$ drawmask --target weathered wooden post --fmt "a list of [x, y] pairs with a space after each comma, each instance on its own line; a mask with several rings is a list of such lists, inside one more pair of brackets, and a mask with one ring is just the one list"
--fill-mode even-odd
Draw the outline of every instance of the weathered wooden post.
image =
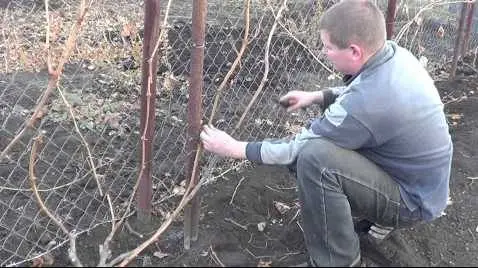
[[391, 40], [393, 38], [394, 32], [394, 28], [395, 18], [396, 14], [397, 0], [389, 0], [388, 3], [388, 5], [386, 17], [386, 26], [387, 36], [387, 40]]
[[471, 30], [473, 27], [473, 19], [475, 6], [475, 2], [473, 1], [474, 2], [469, 2], [467, 3], [468, 7], [467, 6], [468, 10], [466, 21], [466, 26], [464, 40], [462, 44], [461, 52], [463, 57], [465, 56], [468, 49], [469, 42], [471, 31]]

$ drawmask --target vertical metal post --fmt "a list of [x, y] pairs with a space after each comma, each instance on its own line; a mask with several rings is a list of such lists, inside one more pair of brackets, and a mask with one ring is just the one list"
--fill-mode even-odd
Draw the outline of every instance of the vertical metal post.
[[468, 12], [466, 20], [466, 24], [464, 40], [462, 44], [461, 53], [463, 58], [465, 56], [468, 49], [469, 40], [470, 38], [471, 30], [473, 26], [473, 18], [474, 14], [475, 2], [469, 2], [467, 3], [468, 7]]
[[393, 38], [394, 32], [394, 28], [395, 18], [396, 14], [397, 0], [389, 0], [388, 3], [387, 13], [386, 18], [386, 26], [387, 36], [387, 40], [391, 40]]
[[459, 22], [456, 41], [455, 45], [454, 54], [452, 65], [450, 72], [450, 76], [449, 79], [451, 80], [455, 79], [456, 73], [457, 64], [459, 59], [460, 54], [460, 49], [464, 36], [464, 25], [467, 7], [467, 3], [463, 3], [462, 6]]
[[157, 41], [159, 37], [160, 25], [160, 0], [145, 0], [145, 5], [144, 12], [145, 16], [144, 21], [144, 32], [143, 49], [141, 107], [140, 131], [141, 139], [139, 144], [140, 148], [140, 169], [138, 177], [139, 181], [136, 198], [137, 204], [138, 218], [141, 223], [148, 223], [151, 217], [152, 183], [151, 161], [152, 157], [152, 146], [154, 134], [155, 122], [155, 106], [156, 84], [156, 77], [158, 58], [158, 53], [152, 54]]
[[[199, 172], [196, 172], [193, 178], [192, 173], [194, 167], [195, 157], [200, 144], [199, 137], [201, 129], [202, 107], [203, 73], [205, 42], [205, 27], [207, 11], [207, 0], [193, 0], [192, 35], [193, 46], [191, 56], [191, 66], [190, 87], [188, 105], [188, 127], [187, 152], [188, 153], [186, 177], [194, 187], [199, 182]], [[198, 236], [198, 231], [200, 207], [200, 196], [196, 195], [186, 207], [184, 217], [184, 248], [189, 250], [191, 241], [197, 240]]]

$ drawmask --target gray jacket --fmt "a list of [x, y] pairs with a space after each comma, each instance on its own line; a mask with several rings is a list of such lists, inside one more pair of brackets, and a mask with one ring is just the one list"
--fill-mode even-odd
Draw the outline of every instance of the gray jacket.
[[246, 154], [249, 160], [260, 163], [286, 165], [294, 162], [298, 153], [307, 140], [324, 137], [341, 147], [357, 151], [375, 163], [394, 178], [399, 184], [402, 198], [409, 210], [421, 209], [424, 220], [430, 220], [440, 216], [446, 206], [449, 193], [449, 182], [453, 147], [440, 97], [432, 79], [416, 58], [410, 52], [391, 41], [387, 41], [383, 49], [371, 58], [357, 75], [348, 79], [346, 88], [334, 92], [330, 90], [325, 91], [325, 106], [329, 105], [322, 116], [314, 120], [309, 129], [305, 129], [291, 140], [252, 142], [247, 145]]

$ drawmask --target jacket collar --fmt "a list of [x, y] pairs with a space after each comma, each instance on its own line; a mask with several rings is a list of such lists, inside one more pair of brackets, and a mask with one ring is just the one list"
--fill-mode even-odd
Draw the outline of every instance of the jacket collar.
[[395, 53], [397, 46], [394, 41], [387, 40], [382, 48], [375, 53], [362, 67], [359, 72], [353, 75], [344, 75], [343, 81], [347, 86], [358, 76], [363, 73], [369, 72], [370, 71], [381, 65], [390, 59]]

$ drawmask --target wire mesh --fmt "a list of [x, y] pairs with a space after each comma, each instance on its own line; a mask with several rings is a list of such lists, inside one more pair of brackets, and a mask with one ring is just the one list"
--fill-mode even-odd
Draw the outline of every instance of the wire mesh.
[[[0, 161], [0, 266], [20, 265], [40, 254], [58, 247], [67, 241], [67, 237], [39, 208], [32, 193], [29, 181], [29, 160], [34, 136], [42, 135], [44, 139], [35, 164], [35, 173], [40, 194], [48, 207], [70, 231], [79, 234], [113, 221], [105, 195], [100, 196], [99, 187], [110, 196], [116, 216], [124, 212], [136, 181], [139, 165], [139, 94], [141, 90], [141, 45], [143, 17], [143, 1], [104, 0], [92, 2], [75, 48], [64, 70], [58, 88], [49, 99], [40, 119]], [[234, 137], [245, 140], [256, 140], [268, 137], [283, 137], [295, 133], [320, 111], [315, 108], [288, 114], [278, 103], [278, 97], [293, 89], [316, 90], [341, 83], [321, 53], [317, 24], [320, 13], [336, 1], [289, 1], [269, 42], [267, 41], [282, 1], [253, 0], [251, 5], [250, 34], [248, 45], [239, 67], [223, 92], [213, 124], [231, 134], [256, 92], [265, 73], [265, 50], [269, 47], [269, 71], [265, 85]], [[167, 34], [157, 76], [156, 126], [153, 153], [153, 210], [164, 217], [174, 204], [175, 187], [185, 179], [187, 110], [191, 46], [191, 2], [172, 1], [166, 29]], [[48, 73], [45, 68], [47, 59], [45, 5], [43, 1], [0, 1], [1, 29], [0, 56], [0, 151], [4, 149], [26, 124], [47, 87]], [[420, 1], [399, 1], [395, 31], [397, 42], [411, 50], [418, 58], [425, 56], [431, 69], [445, 64], [452, 58], [460, 3]], [[205, 123], [210, 116], [216, 91], [237, 56], [244, 34], [243, 1], [209, 1], [206, 33], [203, 102]], [[69, 30], [76, 20], [78, 1], [49, 0], [50, 42], [52, 57], [57, 60], [66, 42]], [[226, 161], [207, 154], [203, 162], [203, 176], [213, 177], [226, 169]], [[476, 34], [472, 34], [470, 48], [477, 48]], [[164, 18], [168, 1], [162, 1], [161, 13]], [[376, 1], [383, 11], [387, 1]], [[476, 19], [471, 32], [476, 33]], [[92, 153], [86, 151], [85, 142]]]

